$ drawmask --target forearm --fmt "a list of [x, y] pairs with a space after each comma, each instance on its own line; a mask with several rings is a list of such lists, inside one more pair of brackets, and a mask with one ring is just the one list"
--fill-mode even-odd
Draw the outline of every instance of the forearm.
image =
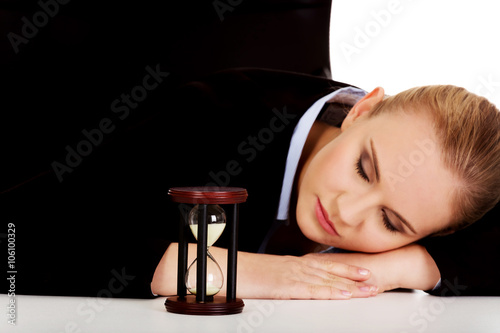
[[[237, 275], [237, 296], [241, 298], [282, 298], [277, 295], [272, 294], [268, 291], [274, 289], [270, 286], [269, 277], [266, 273], [264, 267], [271, 267], [277, 263], [272, 261], [280, 256], [243, 252], [238, 252]], [[178, 243], [172, 243], [168, 248], [156, 269], [151, 286], [153, 293], [163, 295], [175, 295], [177, 292], [177, 269], [178, 247]], [[226, 275], [227, 269], [227, 249], [215, 247], [211, 247], [210, 251], [212, 255], [217, 261], [224, 275]], [[192, 262], [196, 257], [197, 244], [189, 244], [188, 249], [188, 264]], [[224, 279], [224, 284], [218, 295], [224, 296], [226, 293], [226, 279]]]
[[[362, 282], [370, 277], [369, 271], [355, 266], [335, 262], [322, 255], [314, 254], [298, 257], [238, 252], [237, 287], [237, 296], [241, 298], [297, 299], [348, 299], [352, 297], [367, 297], [376, 295], [377, 288]], [[177, 244], [173, 243], [168, 248], [156, 269], [151, 286], [153, 293], [163, 295], [176, 295], [177, 269]], [[227, 250], [211, 246], [210, 251], [217, 261], [225, 275], [227, 270]], [[196, 244], [190, 244], [188, 250], [188, 262], [192, 262], [195, 258], [196, 252]], [[225, 295], [226, 288], [224, 284], [219, 295]]]

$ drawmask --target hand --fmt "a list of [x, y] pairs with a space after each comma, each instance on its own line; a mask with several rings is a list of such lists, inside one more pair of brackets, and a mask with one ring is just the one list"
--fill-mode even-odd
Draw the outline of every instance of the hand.
[[323, 254], [331, 260], [336, 262], [357, 265], [368, 268], [372, 273], [370, 278], [363, 282], [373, 284], [379, 286], [379, 292], [400, 288], [424, 290], [430, 290], [436, 285], [440, 278], [440, 273], [438, 268], [434, 261], [423, 246], [415, 244], [411, 244], [401, 248], [381, 253], [370, 254], [364, 253], [345, 253]]
[[370, 278], [370, 272], [366, 269], [333, 261], [322, 254], [310, 254], [300, 257], [271, 255], [247, 253], [239, 253], [238, 274], [238, 297], [249, 298], [294, 299], [349, 299], [353, 297], [368, 297], [376, 295], [378, 288], [362, 282]]

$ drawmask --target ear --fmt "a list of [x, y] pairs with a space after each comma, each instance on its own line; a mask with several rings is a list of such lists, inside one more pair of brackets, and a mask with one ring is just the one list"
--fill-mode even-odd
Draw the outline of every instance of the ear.
[[383, 88], [378, 87], [366, 95], [353, 106], [344, 120], [341, 126], [341, 130], [343, 131], [349, 127], [360, 117], [370, 112], [374, 105], [383, 100], [385, 93]]

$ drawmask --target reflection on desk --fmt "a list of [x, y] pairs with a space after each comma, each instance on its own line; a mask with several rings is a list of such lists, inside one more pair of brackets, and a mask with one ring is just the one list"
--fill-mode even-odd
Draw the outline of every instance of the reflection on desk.
[[[350, 332], [417, 333], [428, 332], [479, 333], [500, 332], [500, 297], [470, 297], [442, 298], [428, 295], [422, 292], [388, 292], [369, 299], [353, 299], [348, 301], [292, 300], [244, 300], [245, 308], [241, 314], [222, 316], [191, 316], [168, 313], [164, 307], [165, 296], [150, 300], [70, 297], [31, 296], [19, 295], [15, 296], [15, 304], [16, 326], [8, 324], [8, 316], [4, 316], [0, 323], [0, 332], [49, 332], [53, 333], [72, 332], [195, 332], [213, 333], [232, 332], [242, 333], [261, 332]], [[6, 295], [0, 295], [0, 303], [7, 307], [11, 298]]]

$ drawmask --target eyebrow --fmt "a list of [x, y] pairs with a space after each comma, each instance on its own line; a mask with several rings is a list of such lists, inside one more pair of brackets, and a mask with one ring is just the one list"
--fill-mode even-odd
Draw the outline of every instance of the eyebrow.
[[[380, 178], [379, 165], [377, 154], [374, 145], [373, 139], [371, 137], [370, 140], [370, 144], [372, 156], [373, 164], [375, 172], [377, 183], [380, 182]], [[391, 209], [389, 209], [403, 224], [415, 234], [417, 234], [417, 233], [410, 223], [405, 219], [398, 213], [395, 211]]]
[[375, 148], [374, 147], [373, 139], [370, 138], [371, 151], [373, 158], [373, 162], [376, 178], [377, 182], [380, 182], [380, 176], [379, 171], [378, 160]]
[[399, 214], [396, 212], [392, 210], [391, 211], [403, 224], [407, 226], [407, 228], [411, 230], [414, 234], [418, 234], [417, 233], [410, 223], [406, 220]]

